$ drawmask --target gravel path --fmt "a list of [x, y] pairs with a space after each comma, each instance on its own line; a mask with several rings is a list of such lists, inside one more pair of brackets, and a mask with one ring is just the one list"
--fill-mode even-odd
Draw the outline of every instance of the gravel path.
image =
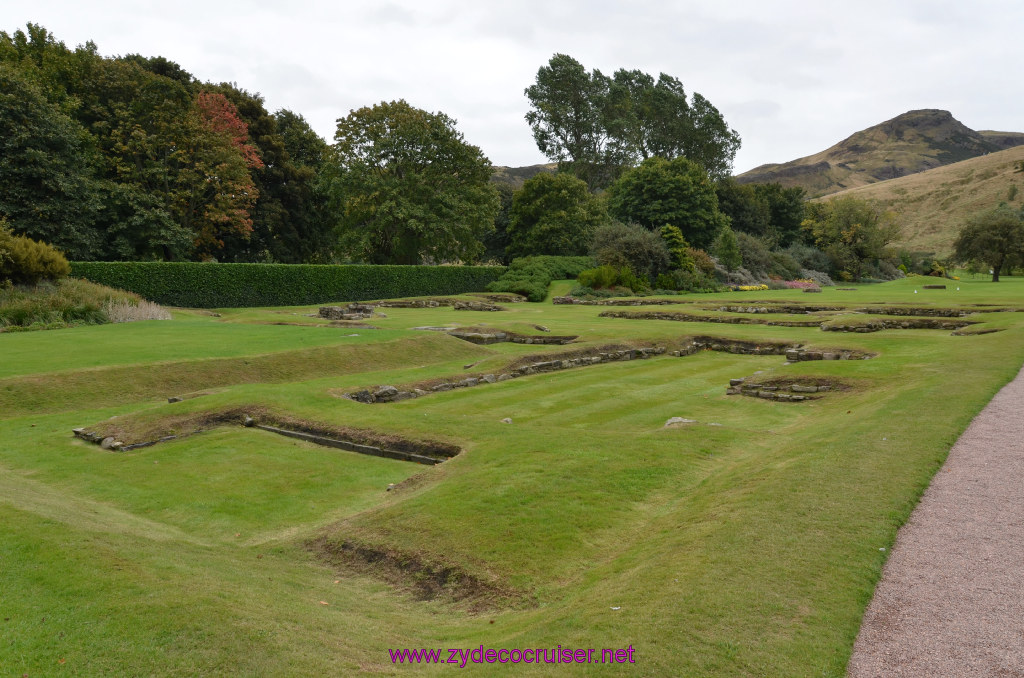
[[851, 678], [906, 676], [920, 677], [1024, 677], [1024, 369], [1004, 387], [972, 422], [951, 451], [943, 468], [937, 473], [906, 525], [902, 527], [864, 619], [847, 672]]

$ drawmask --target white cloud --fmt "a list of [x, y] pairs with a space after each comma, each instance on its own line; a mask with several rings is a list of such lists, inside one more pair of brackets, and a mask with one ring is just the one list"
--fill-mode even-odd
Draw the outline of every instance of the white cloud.
[[1009, 0], [981, 0], [970, 5], [946, 0], [846, 3], [738, 0], [713, 6], [706, 2], [535, 0], [499, 4], [459, 0], [304, 2], [161, 2], [37, 0], [4, 8], [2, 30], [12, 32], [30, 21], [41, 24], [71, 46], [93, 39], [102, 54], [140, 53], [171, 58], [202, 80], [229, 81], [265, 97], [268, 109], [288, 108], [304, 115], [325, 138], [332, 139], [335, 119], [361, 106], [398, 98], [455, 117], [467, 140], [482, 147], [495, 164], [523, 165], [544, 161], [523, 118], [528, 106], [523, 91], [555, 51], [570, 54], [588, 67], [610, 73], [619, 68], [669, 73], [713, 102], [744, 139], [735, 167], [740, 171], [768, 162], [781, 162], [821, 150], [856, 131], [914, 108], [946, 108], [971, 128], [1018, 129], [1021, 97], [1013, 83], [1024, 50], [1018, 34], [1024, 7]]

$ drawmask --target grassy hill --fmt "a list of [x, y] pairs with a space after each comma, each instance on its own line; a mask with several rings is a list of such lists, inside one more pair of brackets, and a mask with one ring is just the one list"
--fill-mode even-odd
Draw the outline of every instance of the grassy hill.
[[557, 163], [550, 163], [521, 167], [517, 167], [495, 166], [491, 180], [496, 183], [509, 185], [514, 189], [520, 188], [526, 180], [542, 172], [555, 172], [557, 168]]
[[1016, 171], [1016, 166], [1024, 160], [1024, 145], [911, 175], [846, 190], [835, 195], [851, 195], [875, 201], [897, 214], [903, 235], [899, 245], [913, 251], [932, 251], [942, 256], [950, 253], [958, 230], [970, 215], [997, 205], [1004, 201], [1015, 207], [1024, 206], [1024, 173]]
[[811, 198], [909, 175], [1024, 144], [1024, 134], [992, 131], [977, 132], [963, 125], [947, 111], [931, 109], [909, 111], [883, 123], [858, 132], [828, 149], [816, 154], [784, 163], [763, 165], [736, 177], [742, 183], [758, 183], [777, 182], [787, 187], [802, 186]]

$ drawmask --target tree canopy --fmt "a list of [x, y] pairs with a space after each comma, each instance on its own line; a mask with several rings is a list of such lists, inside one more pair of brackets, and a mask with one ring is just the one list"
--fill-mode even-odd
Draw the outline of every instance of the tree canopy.
[[816, 245], [830, 257], [834, 270], [843, 280], [861, 280], [864, 262], [888, 257], [887, 247], [899, 235], [899, 228], [890, 215], [873, 203], [852, 196], [836, 197], [824, 203], [814, 203], [808, 207], [809, 216], [804, 222], [804, 227], [814, 239]]
[[999, 282], [1001, 272], [1005, 265], [1024, 261], [1024, 215], [1002, 203], [997, 207], [977, 214], [968, 220], [961, 229], [954, 244], [954, 258], [961, 263], [967, 263], [973, 260], [983, 262], [989, 266], [992, 272], [992, 282]]
[[507, 231], [509, 240], [508, 251], [512, 256], [553, 255], [579, 256], [587, 253], [595, 231], [607, 218], [605, 211], [600, 199], [592, 195], [583, 181], [567, 173], [540, 173], [527, 180], [519, 191], [514, 194], [509, 212]]
[[669, 160], [659, 157], [653, 157], [644, 161], [639, 166], [624, 173], [608, 190], [608, 208], [610, 215], [624, 222], [635, 222], [653, 230], [668, 224], [678, 227], [687, 241], [695, 247], [706, 249], [714, 240], [721, 228], [729, 221], [719, 210], [714, 186], [701, 165], [682, 157]]
[[588, 72], [583, 65], [568, 55], [556, 54], [537, 72], [536, 83], [524, 90], [532, 108], [526, 115], [539, 149], [552, 160], [585, 181], [592, 190], [604, 189], [626, 168], [646, 159], [657, 156], [667, 158], [686, 157], [699, 164], [713, 177], [727, 176], [741, 141], [738, 134], [729, 128], [720, 112], [705, 98], [696, 93], [689, 100], [681, 81], [662, 72], [657, 79], [639, 70], [619, 70], [610, 78], [596, 69]]
[[[314, 216], [316, 169], [301, 169], [291, 161], [276, 119], [263, 108], [262, 99], [230, 85], [203, 84], [175, 63], [161, 57], [102, 57], [92, 42], [71, 50], [40, 26], [29, 24], [26, 32], [0, 33], [0, 68], [4, 69], [4, 90], [19, 102], [2, 117], [9, 123], [23, 119], [27, 124], [5, 136], [8, 165], [0, 174], [8, 183], [0, 210], [15, 231], [54, 243], [76, 259], [185, 259], [212, 258], [237, 261], [304, 261], [320, 256], [331, 245], [324, 236], [325, 220]], [[45, 157], [32, 153], [46, 143]]]
[[379, 264], [414, 264], [476, 259], [483, 251], [482, 239], [491, 229], [500, 204], [496, 188], [489, 182], [493, 166], [478, 147], [466, 143], [451, 118], [444, 114], [426, 112], [400, 100], [362, 108], [339, 120], [331, 155], [329, 193], [336, 212], [343, 251], [356, 260]]

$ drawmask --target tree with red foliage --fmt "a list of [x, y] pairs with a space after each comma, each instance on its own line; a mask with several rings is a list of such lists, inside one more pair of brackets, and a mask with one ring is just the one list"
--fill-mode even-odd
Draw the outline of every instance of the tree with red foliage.
[[231, 234], [246, 238], [253, 232], [250, 211], [259, 196], [249, 170], [263, 168], [263, 163], [255, 147], [250, 144], [247, 125], [239, 118], [236, 107], [221, 94], [203, 91], [196, 97], [195, 108], [199, 129], [192, 139], [192, 159], [190, 189], [185, 197], [185, 210], [195, 237], [196, 250], [201, 257], [212, 258], [224, 245], [224, 235]]

